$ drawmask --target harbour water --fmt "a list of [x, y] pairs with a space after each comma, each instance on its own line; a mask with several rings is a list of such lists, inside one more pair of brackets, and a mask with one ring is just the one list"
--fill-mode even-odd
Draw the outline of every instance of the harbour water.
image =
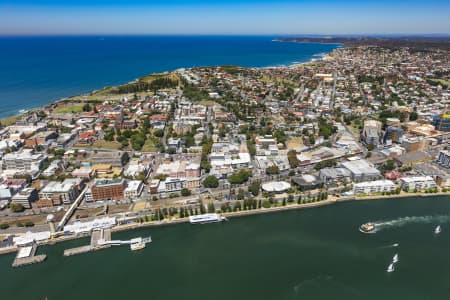
[[41, 106], [64, 97], [82, 94], [96, 89], [128, 82], [149, 73], [169, 71], [177, 68], [222, 65], [235, 65], [251, 67], [262, 67], [284, 65], [309, 61], [340, 46], [335, 44], [302, 44], [273, 42], [271, 36], [134, 36], [78, 37], [71, 37], [0, 37], [0, 118], [16, 114], [21, 110]]
[[[78, 256], [62, 257], [65, 249], [89, 243], [89, 238], [39, 248], [39, 252], [48, 254], [45, 263], [14, 269], [10, 267], [15, 255], [0, 256], [0, 272], [2, 280], [2, 299], [66, 299], [228, 299], [314, 299], [407, 299], [412, 300], [434, 299], [449, 299], [450, 293], [450, 197], [418, 198], [347, 202], [324, 207], [237, 218], [222, 223], [202, 225], [181, 224], [157, 228], [150, 228], [113, 234], [113, 239], [127, 239], [137, 236], [152, 236], [153, 243], [141, 251], [130, 251], [129, 247], [115, 247]], [[358, 229], [359, 225], [370, 221], [376, 223], [379, 229], [375, 234], [362, 234]], [[386, 269], [396, 252], [401, 258], [392, 273], [387, 273]], [[440, 223], [443, 231], [438, 235], [434, 235], [434, 229]]]

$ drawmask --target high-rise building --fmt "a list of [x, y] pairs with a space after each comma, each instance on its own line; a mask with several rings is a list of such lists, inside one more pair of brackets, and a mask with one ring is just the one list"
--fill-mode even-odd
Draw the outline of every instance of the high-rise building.
[[402, 143], [404, 131], [400, 128], [395, 126], [388, 126], [386, 130], [385, 134], [383, 138], [383, 142], [384, 144], [388, 144], [392, 142], [395, 143]]
[[448, 132], [450, 132], [450, 111], [446, 112], [447, 113], [442, 114], [434, 119], [434, 122], [437, 130]]
[[364, 123], [364, 127], [363, 129], [362, 136], [367, 145], [371, 145], [378, 146], [380, 142], [381, 138], [381, 131], [382, 123], [378, 121], [374, 120], [366, 120]]

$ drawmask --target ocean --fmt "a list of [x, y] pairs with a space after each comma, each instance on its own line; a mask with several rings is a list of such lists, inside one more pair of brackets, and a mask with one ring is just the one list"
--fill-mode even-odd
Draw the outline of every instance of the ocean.
[[178, 68], [221, 65], [236, 65], [248, 67], [262, 67], [287, 65], [309, 61], [340, 46], [336, 44], [303, 44], [272, 42], [275, 37], [267, 36], [108, 36], [102, 37], [84, 36], [80, 37], [72, 36], [70, 37], [0, 37], [0, 118], [17, 114], [21, 110], [35, 108], [65, 97], [77, 95], [105, 87], [128, 82], [145, 75], [157, 72], [170, 71]]
[[[133, 299], [177, 300], [182, 299], [204, 299], [289, 300], [293, 299], [322, 300], [336, 299], [357, 300], [399, 299], [418, 300], [430, 299], [437, 300], [450, 298], [450, 197], [444, 196], [346, 202], [324, 207], [236, 218], [217, 224], [198, 225], [182, 224], [117, 233], [113, 233], [112, 239], [125, 239], [151, 235], [153, 240], [145, 249], [133, 252], [126, 245], [77, 256], [62, 257], [65, 249], [90, 243], [88, 238], [38, 248], [38, 252], [49, 255], [43, 263], [17, 269], [10, 267], [15, 255], [0, 255], [1, 299], [53, 299], [75, 300], [106, 299], [110, 300]], [[360, 224], [371, 221], [375, 222], [379, 230], [374, 234], [364, 234], [358, 231]], [[393, 273], [387, 273], [386, 269], [396, 252], [400, 257]], [[438, 235], [434, 235], [434, 229], [440, 223], [443, 231]]]

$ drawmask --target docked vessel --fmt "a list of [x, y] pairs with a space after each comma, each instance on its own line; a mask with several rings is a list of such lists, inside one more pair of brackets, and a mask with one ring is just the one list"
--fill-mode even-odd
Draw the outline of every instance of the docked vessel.
[[191, 224], [201, 224], [214, 223], [221, 222], [228, 219], [215, 213], [211, 213], [209, 214], [205, 214], [193, 216], [188, 217]]
[[439, 224], [435, 229], [434, 233], [437, 234], [441, 233], [441, 227]]
[[133, 251], [144, 249], [146, 247], [146, 243], [144, 242], [140, 242], [136, 243], [130, 244], [130, 249]]
[[364, 233], [374, 233], [375, 231], [375, 225], [372, 223], [364, 223], [366, 224], [362, 224], [359, 228], [360, 231]]

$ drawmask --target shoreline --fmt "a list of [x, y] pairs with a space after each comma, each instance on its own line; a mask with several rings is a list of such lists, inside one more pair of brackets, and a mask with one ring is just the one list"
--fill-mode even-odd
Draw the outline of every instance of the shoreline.
[[[309, 203], [299, 204], [287, 204], [286, 206], [282, 206], [249, 210], [245, 210], [234, 212], [221, 213], [221, 215], [231, 219], [255, 215], [259, 215], [286, 211], [307, 209], [333, 205], [336, 204], [348, 202], [373, 201], [380, 200], [413, 198], [420, 197], [424, 198], [433, 197], [439, 197], [450, 196], [450, 192], [442, 193], [421, 193], [411, 194], [389, 195], [375, 195], [363, 197], [336, 198]], [[125, 232], [154, 227], [160, 227], [180, 224], [189, 223], [189, 218], [167, 219], [161, 221], [153, 221], [144, 223], [140, 223], [119, 225], [111, 228], [111, 232]], [[38, 243], [38, 246], [50, 246], [59, 243], [89, 237], [89, 235], [81, 235], [79, 236], [61, 236], [45, 242]], [[0, 255], [17, 252], [17, 246], [0, 249]]]
[[[36, 107], [28, 108], [21, 108], [24, 112], [5, 116], [0, 118], [0, 123], [6, 120], [13, 119], [17, 119], [28, 114], [41, 110], [53, 105], [66, 101], [71, 101], [71, 98], [76, 97], [80, 97], [88, 95], [93, 92], [100, 91], [108, 87], [114, 87], [135, 82], [147, 76], [176, 72], [180, 68], [189, 69], [198, 68], [219, 67], [223, 65], [212, 65], [210, 66], [188, 67], [180, 67], [170, 70], [141, 75], [141, 76], [132, 80], [126, 81], [118, 85], [110, 86], [106, 86], [94, 89], [87, 92], [76, 95], [67, 96], [56, 100], [51, 100], [46, 104], [41, 105]], [[324, 43], [308, 42], [304, 42], [304, 44], [315, 44], [332, 45], [336, 44], [342, 46], [336, 48], [325, 54], [322, 52], [313, 54], [310, 60], [303, 62], [294, 61], [288, 64], [282, 64], [266, 66], [256, 67], [248, 67], [240, 66], [236, 65], [236, 67], [242, 68], [257, 69], [266, 69], [289, 68], [298, 67], [309, 63], [313, 63], [321, 60], [335, 50], [344, 47], [344, 45], [339, 43]], [[324, 54], [317, 58], [313, 56], [319, 54]], [[272, 40], [273, 43], [277, 41]]]

